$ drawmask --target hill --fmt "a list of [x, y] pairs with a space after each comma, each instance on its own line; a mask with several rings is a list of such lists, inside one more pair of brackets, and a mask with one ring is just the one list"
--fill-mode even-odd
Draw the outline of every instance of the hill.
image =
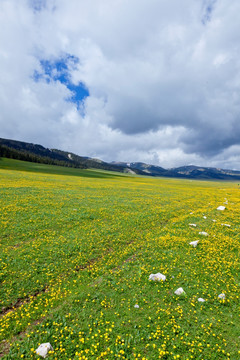
[[35, 144], [19, 141], [7, 139], [0, 138], [0, 157], [3, 157], [32, 162], [54, 165], [84, 169], [92, 168], [97, 169], [111, 171], [126, 173], [131, 172], [131, 173], [144, 174], [140, 169], [132, 170], [127, 167], [121, 166], [115, 166], [114, 164], [110, 164], [97, 159], [94, 159], [77, 155], [73, 153], [60, 150], [56, 149], [50, 149], [46, 148], [41, 145]]
[[111, 171], [123, 173], [136, 174], [141, 175], [166, 177], [171, 178], [180, 178], [206, 180], [232, 180], [236, 181], [240, 180], [240, 171], [236, 171], [225, 169], [207, 167], [203, 167], [192, 165], [166, 169], [162, 167], [144, 163], [142, 162], [133, 162], [129, 163], [125, 162], [117, 162], [115, 161], [108, 163], [98, 159], [76, 155], [74, 153], [56, 149], [50, 149], [46, 148], [41, 145], [18, 141], [0, 138], [0, 157], [3, 157], [32, 162], [82, 169], [95, 169]]

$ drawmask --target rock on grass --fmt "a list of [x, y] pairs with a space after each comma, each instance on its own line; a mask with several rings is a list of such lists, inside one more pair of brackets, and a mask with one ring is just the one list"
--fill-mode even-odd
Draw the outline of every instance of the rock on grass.
[[186, 294], [182, 287], [181, 287], [177, 289], [174, 293], [177, 295], [182, 295]]
[[224, 206], [220, 206], [216, 209], [222, 211], [226, 209]]
[[197, 241], [193, 241], [189, 243], [191, 245], [195, 248], [197, 245], [199, 241], [200, 240], [195, 240]]
[[42, 344], [35, 350], [38, 355], [44, 357], [42, 358], [46, 358], [47, 355], [49, 351], [52, 351], [53, 349], [50, 343], [44, 343]]
[[156, 273], [158, 274], [152, 274], [149, 276], [149, 280], [156, 281], [164, 281], [166, 280], [166, 276], [160, 273]]

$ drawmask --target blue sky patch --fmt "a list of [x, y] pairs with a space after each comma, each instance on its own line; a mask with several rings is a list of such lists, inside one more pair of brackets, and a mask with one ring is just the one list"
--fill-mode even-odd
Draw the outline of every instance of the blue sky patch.
[[68, 55], [54, 61], [52, 60], [47, 60], [43, 59], [39, 61], [41, 66], [42, 72], [34, 71], [33, 77], [36, 82], [44, 79], [48, 83], [52, 81], [59, 81], [63, 84], [72, 92], [72, 96], [67, 100], [78, 104], [80, 102], [85, 98], [89, 96], [89, 92], [86, 86], [81, 82], [77, 85], [73, 84], [71, 80], [70, 72], [70, 68], [74, 69], [80, 60], [76, 57], [68, 54]]
[[204, 26], [205, 25], [209, 22], [210, 22], [212, 17], [212, 13], [214, 9], [215, 4], [217, 0], [208, 0], [204, 2], [204, 13], [202, 18], [202, 22]]
[[46, 0], [29, 0], [29, 6], [35, 11], [40, 11], [44, 8], [46, 7]]

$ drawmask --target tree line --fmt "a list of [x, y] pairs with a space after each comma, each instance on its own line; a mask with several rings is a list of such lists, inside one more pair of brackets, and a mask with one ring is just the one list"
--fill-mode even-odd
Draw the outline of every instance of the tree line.
[[38, 163], [68, 167], [86, 169], [87, 167], [86, 165], [82, 164], [72, 161], [67, 161], [54, 159], [46, 156], [39, 156], [35, 154], [25, 151], [17, 150], [13, 148], [9, 148], [8, 146], [0, 144], [0, 157], [2, 157], [19, 160]]

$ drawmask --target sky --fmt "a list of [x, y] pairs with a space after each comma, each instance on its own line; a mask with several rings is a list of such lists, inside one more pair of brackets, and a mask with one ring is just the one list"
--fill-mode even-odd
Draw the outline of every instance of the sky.
[[75, 0], [0, 0], [0, 137], [34, 143], [108, 161], [144, 162], [168, 168], [191, 164], [240, 170], [240, 0]]

